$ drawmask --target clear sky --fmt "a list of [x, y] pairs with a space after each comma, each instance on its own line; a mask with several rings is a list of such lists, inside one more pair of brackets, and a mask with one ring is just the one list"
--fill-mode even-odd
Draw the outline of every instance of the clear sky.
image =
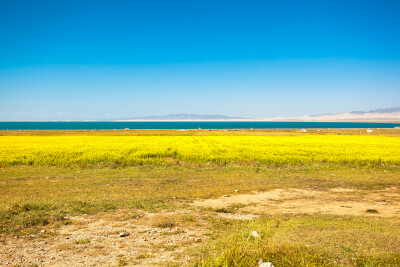
[[160, 0], [94, 1], [56, 0], [42, 1], [0, 0], [0, 120], [64, 120], [107, 119], [179, 113], [212, 114], [251, 117], [293, 116], [332, 113], [400, 106], [400, 1], [336, 0], [295, 1], [275, 0], [251, 1], [219, 0]]

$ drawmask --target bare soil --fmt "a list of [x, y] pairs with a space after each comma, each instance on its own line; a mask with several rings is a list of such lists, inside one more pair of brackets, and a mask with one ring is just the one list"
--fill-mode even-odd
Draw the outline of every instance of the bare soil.
[[[233, 194], [214, 199], [209, 199], [202, 201], [196, 201], [193, 205], [215, 209], [228, 208], [237, 205], [243, 206], [240, 211], [256, 214], [299, 213], [305, 213], [310, 214], [314, 213], [344, 215], [361, 215], [385, 217], [400, 217], [400, 196], [398, 188], [395, 187], [367, 193], [363, 191], [343, 188], [336, 188], [328, 190], [281, 189], [277, 189], [265, 192], [260, 192], [252, 194]], [[377, 212], [370, 212], [373, 210]]]
[[[7, 235], [0, 236], [0, 266], [96, 266], [138, 265], [142, 266], [185, 265], [195, 258], [196, 253], [187, 253], [188, 249], [195, 248], [207, 241], [212, 226], [205, 218], [209, 216], [240, 220], [251, 220], [263, 214], [302, 213], [373, 216], [382, 217], [400, 217], [400, 193], [398, 188], [393, 187], [382, 190], [370, 192], [341, 188], [327, 190], [279, 189], [251, 194], [242, 194], [235, 192], [228, 196], [194, 202], [191, 207], [173, 212], [154, 213], [124, 210], [109, 214], [86, 215], [66, 218], [72, 223], [55, 228], [49, 225], [36, 235], [18, 237]], [[236, 207], [234, 212], [215, 212], [222, 209], [231, 209]], [[130, 235], [123, 237], [118, 235], [125, 231]]]
[[[64, 225], [58, 229], [48, 230], [39, 234], [26, 237], [20, 237], [0, 236], [1, 247], [0, 252], [0, 265], [30, 266], [35, 264], [39, 266], [112, 266], [132, 264], [144, 266], [165, 265], [170, 265], [178, 260], [184, 263], [191, 259], [185, 258], [179, 253], [189, 246], [197, 246], [207, 239], [205, 227], [198, 223], [186, 224], [184, 229], [170, 225], [172, 227], [157, 227], [157, 224], [168, 224], [169, 220], [184, 215], [187, 211], [183, 210], [176, 212], [169, 212], [161, 214], [149, 213], [143, 213], [139, 214], [120, 211], [116, 214], [89, 215], [67, 218], [73, 223], [69, 225]], [[119, 237], [121, 232], [129, 233], [128, 237]]]

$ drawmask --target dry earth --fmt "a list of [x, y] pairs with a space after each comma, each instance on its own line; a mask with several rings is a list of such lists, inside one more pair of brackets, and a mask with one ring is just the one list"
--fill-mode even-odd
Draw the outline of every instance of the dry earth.
[[[168, 265], [175, 261], [187, 262], [190, 258], [182, 258], [180, 253], [188, 246], [197, 246], [208, 237], [204, 235], [207, 231], [205, 224], [197, 222], [184, 222], [180, 224], [185, 228], [177, 227], [171, 223], [174, 219], [184, 218], [188, 211], [183, 210], [175, 212], [168, 212], [160, 214], [150, 213], [131, 213], [124, 210], [114, 214], [107, 214], [79, 216], [68, 218], [72, 223], [57, 229], [42, 230], [40, 234], [27, 237], [18, 237], [0, 236], [1, 247], [0, 252], [0, 257], [2, 265], [33, 266], [112, 266], [130, 264], [135, 264], [143, 266]], [[120, 237], [120, 233], [129, 233], [128, 236]]]
[[[103, 214], [80, 216], [68, 218], [71, 224], [56, 228], [49, 226], [36, 235], [20, 237], [5, 235], [0, 236], [0, 265], [5, 266], [111, 266], [131, 264], [144, 266], [186, 264], [196, 255], [192, 253], [186, 253], [188, 249], [194, 248], [207, 242], [208, 235], [212, 230], [212, 225], [206, 220], [207, 216], [222, 217], [228, 219], [239, 219], [250, 220], [262, 214], [295, 213], [313, 213], [345, 215], [362, 215], [384, 217], [400, 217], [400, 196], [398, 188], [388, 188], [384, 190], [370, 192], [340, 188], [328, 190], [278, 189], [266, 192], [260, 192], [252, 194], [242, 194], [235, 192], [228, 196], [194, 202], [190, 208], [173, 212], [153, 213], [121, 210], [112, 214]], [[219, 213], [214, 211], [221, 209], [229, 209], [233, 206], [237, 207], [234, 213]], [[125, 231], [130, 235], [123, 237], [118, 235]]]
[[[288, 190], [282, 189], [277, 189], [270, 191], [251, 194], [236, 194], [229, 196], [228, 195], [215, 199], [209, 199], [202, 201], [196, 201], [193, 205], [217, 209], [228, 208], [231, 206], [238, 205], [245, 206], [239, 210], [245, 212], [259, 214], [294, 213], [314, 213], [344, 215], [364, 215], [386, 217], [400, 217], [400, 196], [398, 188], [395, 187], [367, 193], [363, 191], [341, 188], [337, 188], [329, 190], [315, 190], [293, 189]], [[366, 210], [375, 210], [379, 213], [368, 212]]]

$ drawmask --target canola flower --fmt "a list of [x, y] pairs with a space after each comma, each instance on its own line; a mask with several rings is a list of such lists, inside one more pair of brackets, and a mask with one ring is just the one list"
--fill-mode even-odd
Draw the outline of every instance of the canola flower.
[[170, 164], [177, 161], [191, 163], [208, 163], [225, 164], [235, 162], [257, 162], [263, 164], [306, 164], [314, 162], [321, 162], [363, 165], [393, 164], [400, 165], [400, 137], [374, 136], [337, 135], [307, 135], [285, 136], [91, 136], [87, 136], [0, 136], [0, 166], [32, 165], [67, 166], [75, 165], [84, 166], [103, 164], [135, 165], [140, 164]]

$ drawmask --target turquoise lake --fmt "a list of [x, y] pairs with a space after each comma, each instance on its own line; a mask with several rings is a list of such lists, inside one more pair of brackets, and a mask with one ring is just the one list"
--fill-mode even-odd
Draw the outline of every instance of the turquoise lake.
[[400, 123], [378, 123], [356, 122], [266, 122], [244, 121], [225, 121], [221, 122], [209, 121], [202, 121], [198, 122], [188, 121], [173, 122], [169, 121], [157, 122], [152, 121], [144, 122], [103, 122], [97, 121], [99, 122], [0, 122], [0, 130], [77, 130], [124, 129], [126, 128], [133, 129], [216, 129], [290, 129], [335, 128], [389, 128], [400, 127]]

